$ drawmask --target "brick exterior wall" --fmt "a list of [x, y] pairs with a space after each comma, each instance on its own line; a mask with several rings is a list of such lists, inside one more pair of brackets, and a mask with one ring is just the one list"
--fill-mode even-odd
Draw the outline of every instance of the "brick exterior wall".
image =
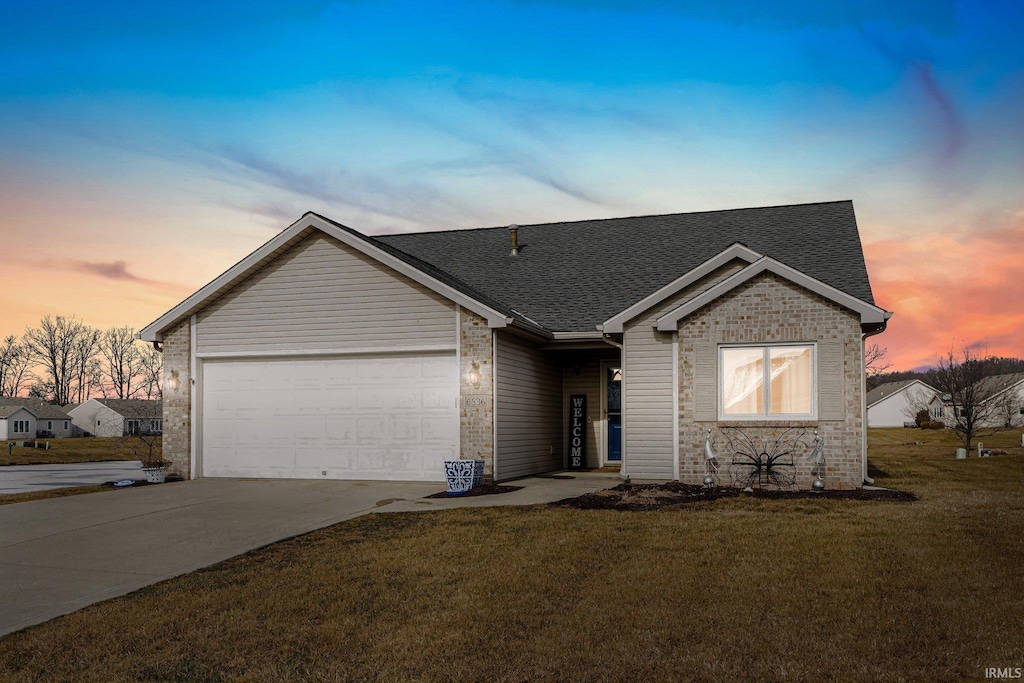
[[[169, 474], [178, 475], [186, 479], [191, 478], [190, 464], [191, 456], [191, 347], [190, 320], [187, 318], [164, 334], [163, 353], [164, 390], [163, 395], [163, 458], [171, 463], [168, 469]], [[172, 392], [168, 389], [166, 380], [175, 369], [178, 373], [180, 383], [177, 390]]]
[[[718, 432], [719, 427], [730, 425], [742, 427], [747, 434], [776, 434], [789, 425], [807, 427], [806, 443], [810, 444], [815, 428], [823, 438], [827, 467], [826, 484], [828, 488], [857, 488], [863, 484], [862, 462], [864, 427], [861, 398], [863, 365], [860, 321], [856, 314], [818, 295], [768, 272], [754, 279], [679, 322], [680, 481], [700, 484], [705, 474], [703, 455], [704, 433], [711, 427], [720, 457], [727, 458], [725, 441]], [[701, 341], [714, 343], [819, 342], [829, 340], [841, 344], [844, 390], [844, 417], [840, 420], [819, 420], [815, 422], [710, 422], [694, 420], [693, 370], [696, 344]], [[797, 462], [797, 485], [803, 489], [811, 488], [810, 461], [800, 456]], [[721, 475], [728, 482], [727, 467], [723, 465]]]
[[[493, 411], [493, 332], [484, 319], [462, 307], [460, 317], [460, 435], [461, 459], [485, 460], [485, 480], [489, 483], [493, 481], [494, 430]], [[481, 380], [477, 388], [468, 381], [473, 361], [478, 364]]]

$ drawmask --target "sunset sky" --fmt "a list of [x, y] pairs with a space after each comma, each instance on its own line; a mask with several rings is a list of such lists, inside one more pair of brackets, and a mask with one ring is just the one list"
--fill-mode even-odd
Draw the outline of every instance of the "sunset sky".
[[130, 325], [140, 329], [310, 209], [370, 234], [853, 199], [877, 302], [896, 313], [880, 340], [898, 370], [926, 366], [951, 345], [981, 344], [997, 355], [1024, 355], [1024, 4], [869, 0], [841, 5], [801, 0], [774, 3], [640, 0], [420, 2], [50, 2], [5, 2], [0, 44], [0, 233], [3, 239], [1, 334], [19, 334], [46, 314], [73, 314], [94, 326]]

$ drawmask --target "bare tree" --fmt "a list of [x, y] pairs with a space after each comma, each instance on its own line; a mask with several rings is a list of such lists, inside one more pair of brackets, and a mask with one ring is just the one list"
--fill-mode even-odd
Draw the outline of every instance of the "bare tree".
[[19, 395], [30, 377], [29, 368], [31, 364], [30, 356], [26, 347], [18, 341], [14, 335], [8, 335], [0, 346], [0, 396], [8, 396], [13, 397]]
[[163, 368], [162, 353], [149, 344], [140, 347], [139, 353], [140, 357], [140, 376], [139, 393], [145, 393], [147, 399], [162, 399], [162, 376]]
[[878, 344], [869, 344], [865, 350], [865, 370], [868, 376], [871, 377], [884, 373], [892, 366], [892, 362], [887, 358], [887, 348], [879, 346]]
[[76, 364], [76, 351], [78, 338], [86, 326], [74, 317], [56, 316], [56, 319], [48, 315], [41, 320], [39, 328], [28, 328], [24, 337], [25, 344], [29, 350], [33, 360], [41, 366], [44, 374], [40, 379], [40, 386], [45, 388], [48, 397], [61, 405], [70, 403], [72, 382], [75, 378]]
[[102, 334], [99, 330], [83, 324], [76, 335], [73, 352], [73, 383], [69, 398], [81, 403], [89, 398], [96, 367], [98, 363], [97, 358]]
[[105, 361], [106, 375], [114, 397], [121, 399], [133, 398], [140, 388], [138, 384], [145, 380], [142, 375], [142, 357], [133, 328], [126, 327], [113, 327], [103, 332], [99, 343], [100, 351]]
[[[943, 415], [945, 423], [960, 439], [964, 447], [970, 450], [973, 441], [1021, 425], [1019, 410], [1015, 416], [1007, 405], [1012, 396], [999, 396], [993, 391], [994, 383], [989, 379], [994, 377], [993, 366], [987, 354], [980, 354], [965, 346], [959, 353], [951, 348], [945, 356], [938, 358], [937, 365], [930, 373], [931, 382], [949, 409]], [[928, 405], [913, 406], [919, 410]]]

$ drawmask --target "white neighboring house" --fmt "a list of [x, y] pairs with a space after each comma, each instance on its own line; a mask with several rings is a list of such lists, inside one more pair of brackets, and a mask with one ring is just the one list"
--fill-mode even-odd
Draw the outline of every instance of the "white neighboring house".
[[73, 422], [83, 433], [101, 437], [114, 437], [139, 434], [158, 433], [162, 431], [162, 401], [157, 400], [93, 398], [72, 409], [69, 413]]
[[979, 381], [977, 393], [984, 398], [983, 402], [985, 406], [979, 426], [984, 428], [1011, 427], [1024, 425], [1024, 373], [1011, 373], [987, 377]]
[[10, 397], [1, 397], [0, 402], [0, 439], [5, 439], [62, 438], [72, 436], [72, 426], [70, 416], [58, 406], [47, 403], [41, 399]]
[[868, 392], [866, 401], [868, 427], [903, 427], [905, 422], [912, 422], [919, 406], [930, 406], [930, 402], [938, 393], [934, 388], [917, 379], [912, 379], [886, 383], [878, 386]]
[[[976, 421], [976, 427], [986, 429], [1005, 427], [1018, 427], [1024, 425], [1024, 373], [1009, 373], [985, 377], [977, 383], [976, 395], [979, 399], [979, 409], [981, 417]], [[963, 409], [954, 402], [949, 394], [942, 395], [936, 394], [931, 400], [928, 406], [932, 420], [943, 422], [948, 427], [954, 426]]]

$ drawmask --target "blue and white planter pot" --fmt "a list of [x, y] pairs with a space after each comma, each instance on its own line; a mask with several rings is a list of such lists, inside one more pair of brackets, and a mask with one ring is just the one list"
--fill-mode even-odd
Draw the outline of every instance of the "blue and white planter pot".
[[466, 493], [483, 482], [484, 460], [458, 460], [456, 461], [445, 461], [445, 470], [448, 487], [448, 495], [461, 495]]

